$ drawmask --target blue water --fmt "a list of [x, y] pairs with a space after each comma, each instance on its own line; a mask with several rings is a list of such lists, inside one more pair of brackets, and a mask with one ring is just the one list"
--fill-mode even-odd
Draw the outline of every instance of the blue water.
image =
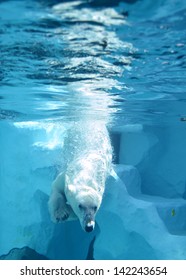
[[0, 9], [1, 55], [0, 61], [1, 95], [1, 118], [16, 120], [51, 119], [72, 120], [80, 110], [94, 116], [105, 117], [108, 113], [115, 125], [123, 123], [142, 123], [179, 122], [180, 118], [185, 116], [185, 43], [185, 5], [183, 1], [157, 1], [151, 4], [147, 1], [138, 1], [132, 5], [122, 2], [115, 7], [90, 5], [85, 1], [80, 2], [68, 1], [64, 3], [53, 5], [47, 1], [1, 1]]
[[[140, 193], [146, 197], [139, 200], [150, 201], [168, 199], [171, 204], [166, 207], [156, 205], [157, 212], [171, 236], [181, 236], [180, 247], [168, 250], [163, 257], [181, 259], [186, 257], [181, 251], [182, 241], [185, 245], [186, 226], [184, 220], [184, 215], [186, 192], [185, 162], [186, 152], [185, 146], [186, 128], [186, 41], [186, 3], [180, 0], [134, 1], [82, 1], [47, 1], [37, 0], [21, 1], [0, 1], [0, 110], [1, 178], [1, 207], [6, 207], [7, 192], [12, 193], [12, 181], [18, 189], [17, 195], [11, 194], [7, 205], [18, 208], [18, 198], [25, 188], [35, 184], [35, 189], [48, 194], [50, 185], [61, 163], [61, 142], [62, 136], [69, 124], [75, 121], [102, 121], [107, 125], [112, 139], [115, 164], [122, 164], [136, 167], [141, 177]], [[37, 222], [36, 212], [30, 220], [31, 226], [19, 208], [20, 220], [25, 222], [26, 230], [16, 226], [16, 222], [10, 221], [11, 213], [6, 218], [1, 215], [1, 222], [10, 233], [0, 233], [0, 254], [6, 254], [12, 248], [27, 245], [43, 254], [48, 253], [49, 258], [83, 258], [81, 254], [66, 252], [66, 256], [51, 252], [51, 245], [57, 246], [53, 240], [50, 245], [40, 245], [40, 238], [36, 243], [32, 233], [40, 235], [40, 229], [33, 227]], [[142, 242], [138, 252], [132, 249], [131, 255], [127, 253], [112, 254], [112, 249], [107, 253], [97, 253], [97, 258], [161, 258], [156, 251], [150, 252], [153, 246], [144, 233], [140, 233], [145, 242], [138, 236], [126, 241], [133, 245]], [[179, 214], [172, 224], [168, 213], [177, 208]], [[11, 239], [11, 231], [15, 231], [16, 237], [6, 246], [6, 238]], [[141, 195], [133, 188], [129, 194], [136, 198]], [[138, 229], [131, 228], [131, 232], [139, 233]], [[86, 247], [90, 242], [85, 236]], [[35, 202], [31, 201], [31, 208], [35, 206]], [[25, 199], [31, 199], [28, 192]], [[25, 169], [25, 160], [29, 167]], [[43, 247], [50, 248], [45, 251]], [[170, 244], [165, 245], [168, 249]]]

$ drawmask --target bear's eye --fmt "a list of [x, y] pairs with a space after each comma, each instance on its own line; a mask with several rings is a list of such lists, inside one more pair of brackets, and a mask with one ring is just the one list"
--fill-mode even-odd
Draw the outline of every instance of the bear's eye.
[[82, 204], [79, 204], [78, 206], [80, 210], [83, 210], [83, 208]]
[[96, 213], [97, 210], [97, 206], [94, 206], [93, 208]]

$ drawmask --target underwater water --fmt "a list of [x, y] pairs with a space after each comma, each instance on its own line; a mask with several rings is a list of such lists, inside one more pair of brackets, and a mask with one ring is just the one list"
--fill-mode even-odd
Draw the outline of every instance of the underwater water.
[[[27, 258], [37, 258], [36, 254], [51, 259], [186, 259], [186, 88], [186, 27], [186, 3], [180, 0], [134, 1], [95, 0], [63, 1], [52, 0], [4, 1], [0, 0], [0, 158], [0, 254], [9, 258], [19, 259], [20, 249], [27, 247], [35, 252]], [[100, 123], [107, 127], [113, 148], [113, 167], [118, 177], [110, 176], [107, 181], [102, 203], [96, 218], [96, 226], [94, 232], [88, 233], [83, 231], [78, 221], [55, 224], [51, 222], [47, 205], [52, 182], [60, 171], [64, 169], [64, 143], [69, 127], [81, 124], [83, 132], [94, 142], [96, 130], [90, 129], [93, 123]]]

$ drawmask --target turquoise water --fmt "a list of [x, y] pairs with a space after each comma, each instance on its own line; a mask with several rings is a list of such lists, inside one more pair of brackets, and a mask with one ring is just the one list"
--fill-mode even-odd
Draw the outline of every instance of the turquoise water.
[[48, 1], [0, 1], [1, 21], [0, 25], [1, 39], [1, 68], [0, 72], [1, 84], [1, 118], [17, 120], [49, 119], [56, 120], [71, 120], [77, 117], [79, 112], [102, 118], [109, 115], [110, 120], [116, 125], [123, 123], [164, 123], [179, 122], [180, 118], [185, 116], [185, 5], [183, 1], [157, 1], [153, 4], [148, 1], [137, 1], [133, 5], [122, 2], [116, 6], [87, 4], [87, 1], [71, 1], [54, 5]]
[[[186, 133], [186, 41], [186, 4], [182, 0], [132, 1], [97, 0], [87, 1], [46, 1], [42, 0], [16, 1], [0, 1], [0, 153], [1, 157], [0, 174], [0, 223], [2, 227], [0, 234], [0, 255], [4, 255], [14, 248], [22, 248], [26, 246], [36, 251], [28, 253], [28, 258], [39, 258], [35, 253], [51, 259], [186, 259], [186, 225], [185, 221], [186, 201], [186, 149], [185, 145]], [[83, 136], [94, 141], [95, 130], [90, 128], [96, 123], [106, 126], [109, 132], [113, 149], [113, 166], [117, 176], [109, 178], [103, 200], [103, 204], [97, 216], [95, 232], [88, 234], [82, 231], [78, 221], [55, 225], [50, 220], [47, 204], [52, 182], [56, 176], [64, 167], [64, 141], [69, 127], [79, 122]], [[19, 258], [19, 253], [15, 252], [9, 258]], [[85, 148], [82, 143], [81, 152]]]

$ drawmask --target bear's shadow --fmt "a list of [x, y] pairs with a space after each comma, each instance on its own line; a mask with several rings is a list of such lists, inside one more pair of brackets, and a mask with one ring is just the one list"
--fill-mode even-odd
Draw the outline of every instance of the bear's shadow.
[[49, 197], [43, 192], [38, 190], [36, 196], [40, 206], [40, 212], [42, 217], [42, 221], [46, 224], [47, 223], [49, 227], [53, 228], [53, 233], [48, 243], [47, 251], [46, 255], [49, 259], [58, 260], [78, 260], [93, 259], [93, 247], [95, 239], [99, 232], [99, 227], [97, 223], [94, 232], [88, 233], [84, 232], [80, 225], [79, 221], [73, 221], [56, 224], [53, 224], [50, 220], [48, 209], [47, 205]]

